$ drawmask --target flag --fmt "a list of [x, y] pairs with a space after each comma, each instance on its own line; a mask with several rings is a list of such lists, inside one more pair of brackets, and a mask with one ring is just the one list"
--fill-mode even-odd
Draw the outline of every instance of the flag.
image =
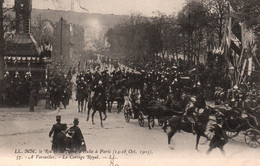
[[245, 59], [243, 65], [240, 77], [240, 82], [241, 80], [242, 76], [243, 77], [246, 65], [247, 61], [247, 59]]
[[248, 59], [248, 75], [250, 76], [252, 72], [252, 68], [253, 66], [252, 61], [252, 57], [251, 57], [249, 58]]

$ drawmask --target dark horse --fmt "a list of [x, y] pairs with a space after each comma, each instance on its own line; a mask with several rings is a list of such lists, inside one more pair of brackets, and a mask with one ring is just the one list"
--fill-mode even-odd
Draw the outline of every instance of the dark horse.
[[144, 115], [147, 115], [148, 121], [148, 128], [151, 129], [151, 123], [149, 122], [153, 122], [153, 120], [157, 118], [158, 120], [164, 122], [162, 123], [166, 123], [167, 119], [168, 119], [174, 115], [179, 115], [179, 112], [176, 111], [176, 112], [171, 109], [170, 109], [166, 106], [164, 102], [156, 100], [153, 100], [149, 102], [147, 107], [146, 108], [142, 107], [141, 110]]
[[[107, 117], [106, 112], [106, 102], [105, 100], [107, 99], [103, 98], [103, 97], [100, 93], [95, 100], [96, 101], [89, 101], [88, 104], [88, 111], [87, 122], [89, 119], [89, 114], [91, 109], [93, 109], [92, 118], [92, 124], [96, 124], [94, 122], [94, 116], [97, 110], [99, 112], [101, 124], [101, 127], [103, 127], [103, 123], [101, 122], [104, 120], [105, 121]], [[104, 119], [102, 119], [102, 114], [103, 112], [105, 116]]]
[[84, 109], [85, 112], [84, 106], [84, 102], [85, 104], [88, 98], [88, 94], [85, 89], [80, 88], [78, 89], [77, 90], [77, 96], [76, 96], [78, 103], [78, 112], [81, 112], [82, 113]]
[[[192, 126], [192, 124], [188, 122], [185, 122], [181, 119], [184, 117], [180, 116], [173, 116], [169, 121], [170, 131], [168, 134], [168, 143], [170, 146], [171, 139], [177, 131], [183, 130], [184, 131], [189, 133], [193, 133]], [[203, 112], [199, 115], [198, 116], [198, 121], [196, 127], [195, 127], [197, 132], [196, 145], [196, 150], [198, 150], [198, 144], [201, 136], [203, 136], [207, 138], [208, 139], [206, 135], [203, 133], [206, 131], [206, 127], [209, 120], [209, 116], [213, 113], [214, 109], [212, 108], [206, 107]]]
[[122, 93], [122, 89], [120, 89], [116, 88], [116, 86], [113, 82], [110, 87], [108, 89], [107, 99], [108, 107], [108, 111], [111, 112], [112, 106], [114, 101], [117, 101], [117, 105], [118, 113], [120, 112], [123, 107], [124, 101], [123, 95]]

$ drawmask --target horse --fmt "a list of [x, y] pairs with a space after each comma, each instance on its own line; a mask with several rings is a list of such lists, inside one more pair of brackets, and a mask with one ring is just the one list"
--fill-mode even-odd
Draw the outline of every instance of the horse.
[[82, 113], [84, 109], [85, 112], [84, 104], [88, 98], [88, 92], [87, 94], [86, 89], [82, 88], [84, 89], [81, 88], [79, 88], [77, 89], [77, 93], [76, 97], [78, 102], [78, 112], [81, 112]]
[[61, 89], [54, 87], [56, 88], [52, 88], [50, 91], [50, 97], [52, 109], [53, 107], [55, 110], [60, 107], [61, 98], [62, 96], [60, 90]]
[[117, 101], [117, 105], [118, 113], [120, 112], [123, 107], [124, 101], [123, 95], [122, 93], [122, 89], [117, 89], [114, 83], [112, 83], [110, 87], [108, 89], [107, 99], [108, 107], [108, 112], [112, 113], [111, 112], [112, 106], [114, 101]]
[[161, 128], [166, 132], [167, 128], [168, 127], [167, 122], [171, 117], [175, 115], [176, 116], [183, 116], [184, 111], [187, 104], [190, 99], [191, 96], [186, 94], [184, 94], [182, 95], [182, 99], [178, 99], [178, 97], [173, 95], [174, 94], [168, 94], [165, 104], [168, 110], [164, 117], [158, 119], [160, 124], [164, 127]]
[[179, 112], [174, 111], [171, 109], [169, 109], [163, 101], [155, 100], [153, 100], [148, 103], [146, 108], [142, 107], [139, 108], [143, 111], [140, 111], [145, 115], [147, 115], [148, 121], [148, 128], [151, 129], [150, 121], [151, 122], [156, 118], [160, 121], [166, 125], [167, 120], [174, 115], [179, 115]]
[[[174, 135], [176, 132], [181, 130], [189, 133], [193, 133], [193, 128], [191, 123], [183, 121], [183, 117], [181, 116], [173, 116], [169, 121], [170, 131], [168, 134], [168, 145], [170, 145], [171, 141], [171, 139]], [[208, 139], [204, 132], [206, 131], [206, 127], [208, 123], [209, 119], [209, 116], [214, 113], [214, 109], [209, 107], [206, 107], [201, 114], [198, 115], [198, 123], [196, 126], [197, 135], [196, 140], [196, 150], [198, 150], [198, 146], [201, 135], [202, 136]]]
[[[107, 117], [106, 112], [106, 106], [105, 97], [104, 99], [100, 93], [95, 100], [96, 101], [89, 101], [88, 104], [88, 109], [87, 122], [89, 119], [89, 114], [91, 109], [93, 109], [92, 118], [92, 124], [96, 124], [94, 122], [94, 116], [96, 112], [97, 111], [98, 111], [100, 116], [101, 126], [103, 129], [103, 125], [102, 121], [104, 120], [105, 121]], [[105, 116], [103, 120], [102, 118], [102, 114], [103, 112]]]

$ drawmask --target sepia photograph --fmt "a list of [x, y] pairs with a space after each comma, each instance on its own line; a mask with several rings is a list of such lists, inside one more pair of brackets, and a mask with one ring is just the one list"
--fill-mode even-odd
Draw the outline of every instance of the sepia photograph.
[[205, 166], [213, 165], [222, 166], [234, 165], [239, 166], [258, 166], [260, 162], [260, 0], [255, 0], [0, 0], [0, 166], [64, 165], [89, 166]]

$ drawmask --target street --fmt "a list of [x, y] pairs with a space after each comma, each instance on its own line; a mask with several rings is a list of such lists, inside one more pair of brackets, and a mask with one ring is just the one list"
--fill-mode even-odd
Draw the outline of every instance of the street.
[[[112, 113], [108, 113], [108, 117], [104, 123], [104, 129], [100, 125], [99, 113], [95, 114], [95, 125], [92, 125], [91, 120], [86, 122], [87, 112], [81, 113], [77, 113], [77, 103], [71, 101], [70, 105], [66, 110], [61, 108], [60, 112], [53, 110], [46, 110], [40, 107], [36, 107], [35, 112], [30, 112], [25, 108], [0, 108], [0, 146], [1, 148], [0, 155], [2, 159], [8, 159], [8, 164], [12, 161], [23, 163], [30, 162], [36, 162], [41, 159], [41, 163], [55, 161], [51, 159], [61, 159], [54, 162], [59, 161], [66, 164], [74, 161], [79, 164], [88, 163], [92, 165], [109, 165], [112, 160], [114, 165], [137, 165], [133, 163], [145, 165], [161, 165], [161, 161], [167, 165], [173, 162], [179, 161], [196, 163], [198, 159], [205, 158], [205, 163], [199, 163], [203, 165], [210, 161], [219, 159], [225, 163], [229, 161], [232, 162], [240, 160], [246, 163], [251, 162], [256, 163], [252, 160], [259, 160], [260, 150], [248, 147], [244, 142], [244, 138], [242, 133], [228, 142], [224, 148], [226, 152], [226, 156], [222, 156], [219, 149], [214, 149], [210, 155], [206, 156], [209, 142], [205, 144], [205, 138], [201, 138], [199, 147], [200, 151], [198, 153], [195, 149], [195, 144], [196, 136], [184, 132], [176, 133], [172, 140], [171, 149], [167, 143], [167, 135], [163, 131], [156, 121], [155, 129], [149, 130], [147, 126], [147, 119], [144, 127], [140, 127], [137, 120], [131, 118], [130, 123], [126, 123], [123, 113], [118, 114], [114, 105]], [[79, 126], [81, 129], [87, 145], [87, 152], [83, 154], [70, 155], [59, 157], [51, 152], [51, 138], [48, 137], [48, 133], [55, 122], [56, 115], [61, 115], [62, 118], [61, 123], [67, 123], [68, 127], [72, 126], [72, 122], [75, 117], [79, 118]], [[28, 158], [33, 156], [33, 159]], [[64, 160], [65, 158], [70, 160]]]

